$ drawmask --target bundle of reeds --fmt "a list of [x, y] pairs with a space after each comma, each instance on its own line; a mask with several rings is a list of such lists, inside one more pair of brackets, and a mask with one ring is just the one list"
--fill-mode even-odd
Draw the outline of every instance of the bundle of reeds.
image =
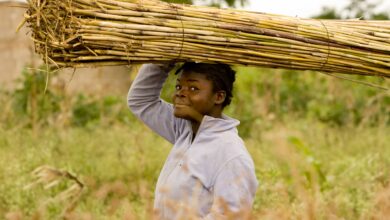
[[237, 10], [166, 3], [156, 0], [29, 0], [29, 7], [25, 17], [31, 30], [37, 53], [42, 54], [46, 61], [60, 67], [76, 67], [110, 65], [126, 65], [136, 63], [182, 61], [252, 65], [267, 67], [333, 72], [390, 77], [390, 21], [334, 20], [325, 20], [307, 19]]

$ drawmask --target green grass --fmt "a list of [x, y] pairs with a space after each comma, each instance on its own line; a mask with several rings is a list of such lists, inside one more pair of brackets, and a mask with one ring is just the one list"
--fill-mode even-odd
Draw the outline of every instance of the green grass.
[[[46, 165], [70, 171], [86, 183], [87, 188], [74, 211], [78, 214], [90, 215], [97, 219], [121, 219], [123, 213], [130, 209], [137, 219], [147, 219], [153, 199], [153, 189], [160, 170], [170, 149], [170, 144], [136, 121], [128, 125], [116, 124], [109, 126], [99, 126], [84, 128], [67, 128], [63, 129], [43, 128], [35, 132], [30, 129], [0, 129], [0, 213], [19, 212], [26, 216], [40, 215], [42, 219], [55, 218], [59, 216], [66, 202], [49, 203], [42, 209], [42, 205], [71, 184], [67, 181], [49, 190], [44, 190], [40, 185], [28, 190], [22, 189], [32, 181], [30, 172], [39, 166]], [[363, 218], [373, 212], [377, 193], [382, 191], [389, 184], [390, 150], [390, 128], [385, 126], [381, 127], [349, 127], [335, 128], [316, 121], [291, 119], [282, 123], [269, 121], [253, 125], [250, 136], [244, 140], [255, 162], [257, 175], [261, 183], [257, 193], [254, 208], [255, 219], [260, 218], [304, 218], [312, 213], [318, 219], [328, 219], [331, 214], [340, 218], [349, 219]], [[122, 182], [126, 193], [118, 193], [114, 191], [106, 197], [100, 197], [96, 194], [113, 182]], [[110, 215], [109, 210], [114, 200], [122, 205]]]
[[[311, 72], [304, 72], [237, 67], [238, 72], [232, 104], [224, 112], [242, 121], [239, 130], [255, 162], [257, 176], [261, 183], [256, 195], [253, 214], [256, 219], [383, 219], [390, 214], [385, 212], [390, 209], [390, 134], [390, 98], [388, 92]], [[25, 71], [20, 87], [14, 91], [0, 91], [0, 179], [0, 219], [59, 219], [64, 209], [71, 204], [70, 200], [58, 200], [58, 196], [74, 183], [65, 179], [52, 189], [43, 189], [43, 183], [27, 190], [23, 188], [35, 180], [30, 173], [36, 168], [45, 165], [74, 173], [87, 186], [68, 219], [151, 219], [154, 187], [161, 168], [170, 149], [170, 144], [152, 132], [132, 116], [126, 106], [124, 97], [101, 96], [89, 97], [81, 94], [72, 96], [49, 85], [47, 94], [42, 93], [45, 87], [45, 73], [41, 71]], [[162, 95], [169, 101], [174, 87], [174, 76], [170, 76]], [[389, 83], [381, 78], [363, 78], [358, 76], [352, 78], [388, 87]]]

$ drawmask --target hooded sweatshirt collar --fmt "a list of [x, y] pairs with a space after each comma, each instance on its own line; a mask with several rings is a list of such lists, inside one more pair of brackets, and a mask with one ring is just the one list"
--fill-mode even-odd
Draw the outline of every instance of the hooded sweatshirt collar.
[[[197, 135], [204, 132], [210, 133], [227, 131], [233, 129], [234, 129], [241, 123], [236, 119], [232, 118], [224, 114], [223, 113], [221, 118], [216, 118], [211, 116], [205, 115], [203, 118], [198, 130]], [[188, 121], [190, 129], [191, 127], [191, 122], [189, 121]]]

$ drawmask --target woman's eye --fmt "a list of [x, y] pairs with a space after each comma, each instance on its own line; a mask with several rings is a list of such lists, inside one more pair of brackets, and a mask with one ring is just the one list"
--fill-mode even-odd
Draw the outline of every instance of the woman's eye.
[[180, 85], [176, 85], [175, 88], [176, 90], [180, 90], [181, 88], [181, 86]]
[[194, 91], [199, 90], [195, 87], [190, 87], [191, 92], [192, 91]]

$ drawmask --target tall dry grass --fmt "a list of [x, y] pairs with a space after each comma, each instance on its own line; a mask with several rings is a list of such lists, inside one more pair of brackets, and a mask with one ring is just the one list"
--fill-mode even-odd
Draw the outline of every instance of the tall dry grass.
[[[239, 68], [233, 105], [227, 109], [227, 113], [241, 120], [240, 132], [256, 164], [256, 173], [261, 183], [256, 196], [251, 219], [387, 219], [390, 174], [387, 169], [390, 165], [389, 102], [387, 92], [309, 73], [294, 74], [294, 72], [274, 71], [271, 79], [269, 73], [252, 68]], [[28, 107], [32, 102], [28, 98], [30, 85], [26, 82], [20, 91], [0, 96], [1, 105], [0, 128], [0, 218], [13, 219], [53, 219], [62, 217], [70, 219], [153, 219], [152, 207], [154, 186], [162, 165], [171, 145], [155, 135], [129, 113], [124, 100], [104, 97], [84, 98], [76, 101], [68, 97], [65, 103], [55, 92], [51, 97], [45, 96], [45, 101], [53, 99], [62, 106], [59, 111], [48, 111], [37, 108], [38, 125], [35, 131], [28, 125], [32, 120], [29, 108], [23, 109], [16, 101], [25, 100]], [[36, 168], [45, 164], [63, 173], [67, 172], [78, 178], [86, 186], [72, 209], [66, 209], [72, 202], [72, 196], [58, 201], [57, 196], [74, 186], [74, 181], [63, 177], [57, 185], [45, 190], [43, 183], [27, 190], [22, 189], [36, 179], [29, 174]], [[169, 98], [169, 89], [164, 91], [163, 96]], [[166, 87], [175, 88], [169, 80]], [[35, 85], [41, 89], [45, 87], [42, 83]], [[375, 83], [388, 83], [371, 79]], [[56, 123], [60, 121], [69, 123]]]
[[[153, 134], [136, 121], [131, 127], [116, 125], [107, 130], [103, 128], [55, 130], [42, 130], [37, 138], [30, 130], [14, 131], [1, 131], [0, 140], [4, 147], [0, 149], [0, 161], [2, 169], [0, 193], [0, 210], [6, 219], [50, 219], [62, 217], [66, 219], [153, 219], [152, 207], [154, 186], [160, 169], [169, 150], [169, 144]], [[389, 190], [389, 174], [386, 169], [390, 163], [388, 128], [342, 129], [331, 128], [321, 123], [309, 121], [305, 122], [292, 120], [269, 129], [254, 127], [252, 137], [245, 139], [248, 148], [256, 163], [256, 172], [260, 182], [250, 219], [385, 219], [387, 214]], [[59, 169], [49, 169], [55, 175], [47, 175], [51, 181], [36, 185], [28, 190], [22, 188], [36, 179], [28, 173], [43, 164], [48, 164]], [[86, 186], [80, 197], [60, 195], [79, 192], [70, 190], [75, 183], [72, 179], [64, 178], [66, 173], [70, 173]], [[56, 185], [49, 183], [57, 181], [55, 177], [60, 180]], [[65, 208], [75, 203], [74, 209]], [[12, 157], [13, 163], [5, 165]], [[45, 190], [47, 184], [54, 186]]]

